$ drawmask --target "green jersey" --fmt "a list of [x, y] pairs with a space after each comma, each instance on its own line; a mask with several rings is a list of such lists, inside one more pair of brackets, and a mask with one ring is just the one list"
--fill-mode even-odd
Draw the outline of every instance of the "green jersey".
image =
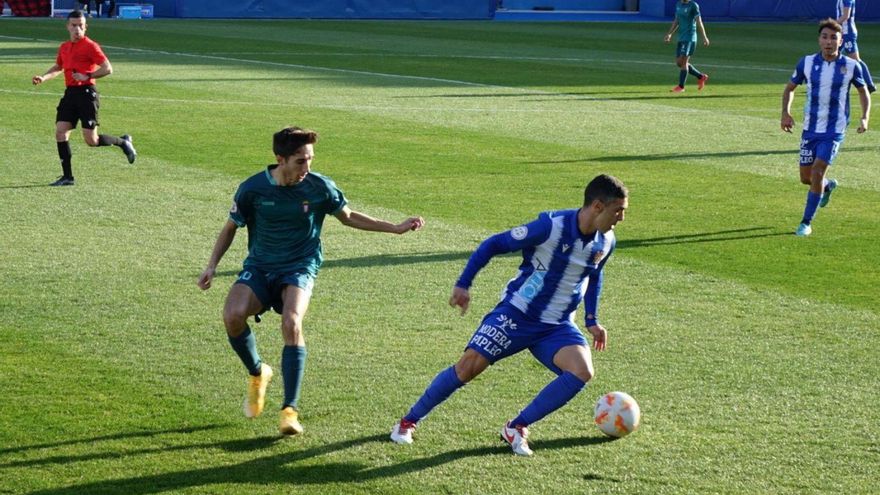
[[315, 275], [323, 261], [320, 236], [324, 218], [337, 213], [347, 204], [347, 200], [331, 179], [313, 172], [308, 173], [301, 183], [290, 186], [280, 186], [269, 172], [278, 165], [269, 165], [267, 169], [254, 175], [241, 183], [235, 195], [229, 218], [240, 227], [248, 226], [248, 255], [243, 265], [270, 272], [287, 272], [297, 270], [306, 270]]
[[679, 34], [678, 39], [679, 42], [697, 42], [696, 18], [701, 15], [699, 6], [695, 1], [691, 0], [690, 2], [686, 3], [679, 1], [676, 6], [676, 10], [675, 14], [678, 25]]

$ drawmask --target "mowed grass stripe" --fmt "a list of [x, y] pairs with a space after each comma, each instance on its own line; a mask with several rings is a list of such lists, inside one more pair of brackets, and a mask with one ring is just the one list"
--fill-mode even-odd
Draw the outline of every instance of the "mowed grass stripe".
[[[833, 370], [860, 362], [858, 372], [875, 377], [865, 354], [870, 347], [848, 347], [849, 338], [867, 333], [877, 325], [877, 315], [780, 296], [719, 280], [690, 275], [684, 270], [674, 270], [634, 261], [622, 249], [609, 271], [604, 313], [617, 345], [611, 352], [597, 357], [597, 365], [602, 371], [590, 390], [626, 385], [636, 393], [654, 383], [654, 378], [636, 376], [647, 365], [649, 375], [663, 372], [667, 387], [689, 386], [723, 392], [721, 399], [712, 393], [688, 406], [717, 408], [733, 429], [742, 426], [741, 421], [768, 407], [762, 390], [776, 390], [795, 380], [790, 373], [825, 377], [815, 383], [817, 397], [825, 397], [829, 404], [804, 404], [800, 413], [819, 421], [818, 412], [847, 397], [824, 393], [825, 389], [837, 390], [843, 377]], [[338, 412], [351, 414], [352, 407], [369, 417], [368, 430], [385, 427], [387, 410], [373, 404], [375, 397], [347, 398], [358, 382], [358, 372], [347, 379], [352, 386], [341, 388], [321, 377], [339, 366], [337, 353], [347, 351], [357, 358], [359, 373], [382, 368], [391, 344], [399, 351], [395, 357], [405, 365], [408, 355], [420, 356], [427, 351], [420, 342], [439, 340], [446, 345], [439, 350], [447, 361], [456, 354], [454, 343], [466, 338], [480, 311], [492, 304], [494, 290], [512, 270], [516, 260], [499, 260], [501, 265], [483, 273], [475, 290], [481, 300], [467, 321], [458, 321], [444, 305], [448, 285], [459, 269], [469, 247], [455, 238], [477, 238], [487, 234], [433, 222], [432, 228], [412, 238], [389, 239], [378, 236], [364, 249], [362, 234], [328, 224], [327, 249], [335, 252], [322, 276], [320, 287], [310, 316], [318, 341], [313, 348], [337, 349], [335, 353], [317, 350], [311, 389], [316, 416], [313, 428], [322, 428], [334, 421], [333, 415], [322, 416], [321, 409], [328, 407]], [[163, 347], [183, 347], [195, 363], [221, 362], [218, 376], [192, 384], [178, 379], [188, 375], [173, 367], [142, 378], [159, 398], [171, 393], [165, 380], [171, 379], [175, 397], [183, 392], [196, 398], [184, 404], [189, 411], [196, 403], [209, 410], [225, 404], [226, 410], [198, 414], [225, 424], [236, 421], [240, 371], [223, 344], [216, 313], [224, 288], [223, 283], [231, 281], [232, 274], [227, 269], [208, 299], [193, 307], [171, 304], [175, 297], [191, 298], [196, 291], [191, 283], [198, 267], [180, 267], [189, 276], [157, 281], [149, 257], [164, 253], [163, 258], [172, 259], [181, 249], [176, 238], [159, 239], [146, 246], [132, 246], [128, 252], [119, 252], [120, 245], [92, 245], [101, 253], [114, 253], [115, 261], [73, 251], [67, 262], [77, 264], [76, 274], [59, 271], [60, 266], [45, 267], [69, 282], [72, 275], [80, 282], [68, 287], [74, 295], [77, 312], [62, 318], [51, 309], [65, 299], [65, 293], [44, 293], [35, 306], [43, 309], [22, 319], [22, 326], [43, 320], [60, 322], [50, 334], [51, 341], [79, 337], [81, 348], [67, 344], [65, 354], [81, 355], [85, 353], [106, 362], [121, 375], [129, 366], [134, 377], [140, 367], [164, 368]], [[203, 172], [170, 167], [171, 176], [156, 173], [143, 187], [121, 184], [127, 171], [110, 169], [104, 180], [114, 179], [115, 187], [86, 187], [86, 191], [103, 212], [116, 212], [114, 217], [103, 220], [111, 225], [138, 216], [132, 205], [154, 204], [159, 226], [177, 223], [202, 226], [202, 235], [212, 230], [213, 222], [198, 221], [214, 214], [210, 203], [181, 217], [171, 201], [156, 200], [161, 191], [179, 189], [182, 183], [214, 184], [222, 189], [229, 176], [206, 177]], [[378, 401], [381, 406], [404, 407], [410, 395], [416, 395], [431, 371], [416, 373], [401, 388], [399, 371], [389, 370], [367, 376], [359, 387], [378, 388], [377, 376], [382, 378], [396, 400]], [[366, 319], [361, 308], [370, 303], [375, 290], [370, 284], [387, 285], [387, 278], [397, 281], [397, 289], [411, 297], [387, 307], [387, 319]], [[811, 327], [814, 315], [837, 321], [847, 331], [820, 346], [831, 352], [812, 363], [815, 373], [804, 368], [795, 349], [808, 356], [825, 335], [820, 328]], [[414, 337], [408, 344], [391, 332], [365, 349], [348, 338], [352, 328], [371, 329], [393, 324]], [[766, 347], [786, 346], [792, 362], [777, 357], [767, 361], [756, 361], [748, 346], [737, 346], [745, 337]], [[588, 404], [573, 407], [548, 431], [547, 443], [557, 435], [563, 440], [570, 431], [561, 425], [583, 422], [582, 416], [588, 413]], [[676, 409], [662, 388], [656, 395], [646, 391], [639, 395], [647, 412]], [[277, 351], [268, 343], [277, 341], [277, 317], [260, 327], [261, 343], [270, 362], [277, 362]], [[120, 428], [132, 428], [127, 406], [103, 407], [103, 420]], [[156, 429], [172, 427], [160, 418], [173, 413], [176, 403], [165, 400], [149, 405]], [[70, 223], [73, 217], [55, 217], [48, 227], [63, 237], [55, 237], [55, 242], [72, 235], [82, 226]], [[94, 329], [109, 318], [111, 327], [123, 332], [131, 326], [138, 330], [139, 341], [129, 341], [124, 335], [94, 334]], [[447, 405], [446, 409], [468, 410], [485, 383], [472, 387], [473, 391]], [[672, 435], [680, 427], [666, 414], [658, 414], [655, 435]], [[399, 256], [419, 258], [419, 252], [428, 259], [433, 255], [456, 257], [445, 262], [405, 263], [395, 267], [394, 259]], [[106, 306], [101, 300], [118, 293], [129, 304], [119, 317], [115, 308]], [[807, 315], [795, 320], [789, 311], [777, 312], [781, 308], [794, 310], [806, 304], [814, 309]], [[459, 426], [456, 422], [442, 419], [442, 414], [430, 427], [441, 431]], [[184, 188], [186, 195], [219, 196], [223, 191]], [[510, 408], [517, 398], [501, 396], [496, 404], [500, 409]], [[264, 434], [271, 434], [274, 423], [271, 417], [259, 423]], [[487, 418], [471, 418], [469, 427], [479, 432]], [[49, 254], [61, 248], [42, 238], [41, 247]], [[108, 294], [87, 292], [89, 286], [107, 284]], [[134, 291], [149, 289], [146, 301], [131, 300]], [[457, 253], [431, 250], [436, 245], [461, 247]], [[718, 414], [707, 414], [708, 428], [718, 428]], [[672, 368], [655, 369], [641, 359], [663, 362]], [[44, 276], [34, 265], [24, 270], [38, 280]], [[736, 301], [763, 301], [760, 306], [743, 308]], [[528, 382], [529, 388], [539, 387], [544, 375], [538, 375]], [[430, 440], [432, 447], [443, 453], [443, 438]], [[673, 363], [685, 357], [688, 361], [676, 375]], [[656, 308], [664, 307], [663, 324], [657, 325]], [[695, 299], [694, 287], [713, 287]], [[373, 213], [388, 216], [402, 212], [369, 209]], [[237, 270], [234, 256], [232, 252], [225, 268]], [[130, 276], [122, 277], [116, 264], [125, 265]], [[864, 383], [850, 393], [859, 394], [872, 384]], [[380, 451], [388, 446], [369, 444], [368, 451]], [[730, 415], [726, 407], [746, 408], [739, 413]], [[148, 282], [117, 292], [134, 281]], [[101, 339], [101, 346], [94, 348], [89, 337]], [[445, 275], [445, 280], [433, 280], [435, 270]], [[100, 374], [83, 382], [101, 383]], [[334, 391], [340, 396], [323, 396], [322, 390]], [[138, 348], [150, 349], [149, 353], [131, 353]], [[420, 314], [419, 319], [406, 319], [407, 314]], [[425, 327], [425, 322], [435, 320], [440, 324]], [[129, 256], [142, 262], [126, 264]], [[394, 276], [396, 270], [403, 270], [407, 276]], [[466, 419], [459, 414], [451, 415], [459, 422]], [[746, 374], [727, 374], [735, 368]], [[524, 358], [514, 364], [526, 367]], [[127, 228], [138, 233], [136, 223]], [[21, 285], [35, 287], [34, 283], [26, 281]], [[641, 295], [637, 300], [631, 296], [634, 291]], [[498, 380], [500, 372], [493, 374], [492, 381]], [[125, 239], [122, 232], [113, 238]], [[104, 236], [88, 236], [90, 241]], [[649, 421], [645, 431], [653, 431]], [[134, 465], [121, 472], [132, 472]], [[352, 276], [338, 277], [348, 271]], [[724, 365], [713, 364], [719, 358]], [[33, 431], [24, 437], [33, 439]], [[141, 429], [154, 423], [140, 424]], [[44, 407], [43, 401], [33, 406]], [[718, 439], [725, 445], [723, 434]], [[856, 447], [862, 443], [854, 438]]]
[[[773, 287], [780, 285], [799, 295], [817, 294], [824, 300], [874, 307], [876, 280], [873, 274], [830, 252], [820, 268], [822, 276], [796, 270], [801, 256], [813, 250], [812, 243], [794, 243], [785, 235], [799, 215], [802, 188], [790, 186], [787, 180], [772, 182], [741, 172], [731, 173], [716, 168], [739, 167], [744, 159], [754, 164], [744, 167], [747, 172], [760, 165], [783, 176], [777, 163], [788, 157], [788, 151], [747, 151], [697, 152], [692, 146], [690, 154], [602, 155], [600, 150], [591, 150], [593, 131], [577, 135], [566, 129], [552, 132], [554, 140], [577, 141], [586, 145], [546, 149], [547, 144], [538, 139], [520, 140], [510, 137], [520, 133], [507, 127], [520, 125], [517, 121], [503, 120], [489, 132], [471, 132], [485, 121], [476, 118], [465, 130], [449, 131], [446, 120], [425, 119], [425, 125], [414, 129], [409, 121], [388, 117], [380, 129], [373, 128], [371, 115], [360, 112], [330, 112], [321, 108], [321, 118], [360, 123], [358, 131], [341, 136], [330, 135], [329, 155], [318, 157], [326, 172], [344, 184], [353, 184], [347, 189], [358, 198], [381, 189], [396, 208], [406, 208], [412, 191], [420, 192], [416, 199], [433, 208], [449, 209], [448, 190], [467, 190], [469, 181], [483, 175], [498, 186], [469, 201], [473, 206], [462, 211], [453, 208], [454, 216], [469, 222], [473, 216], [477, 225], [501, 214], [511, 191], [517, 191], [517, 201], [532, 214], [545, 208], [572, 206], [565, 197], [548, 197], [540, 191], [566, 183], [578, 190], [584, 180], [584, 168], [616, 171], [632, 179], [636, 195], [641, 177], [645, 179], [643, 187], [651, 187], [659, 170], [668, 176], [671, 185], [667, 195], [650, 196], [651, 205], [634, 203], [633, 213], [642, 224], [642, 247], [646, 240], [655, 246], [644, 255], [675, 264], [682, 264]], [[834, 207], [841, 205], [833, 223], [825, 224], [821, 214], [816, 224], [826, 226], [835, 242], [843, 241], [866, 255], [874, 249], [870, 237], [850, 237], [852, 229], [870, 232], [877, 219], [858, 208], [858, 203], [874, 201], [875, 194], [856, 191], [845, 167], [839, 176], [849, 190], [835, 198]], [[215, 153], [236, 156], [242, 146], [214, 133], [188, 143], [186, 150], [173, 150], [188, 163], [204, 163], [207, 168], [216, 168]], [[162, 143], [181, 140], [174, 130], [165, 128], [160, 118], [147, 130], [139, 120], [130, 120], [131, 124], [113, 124], [122, 130], [134, 125], [143, 156], [171, 151]], [[244, 114], [236, 126], [268, 134], [291, 120], [281, 108], [271, 127], [266, 114]], [[247, 146], [242, 157], [229, 163], [244, 174], [250, 173], [254, 163], [266, 162], [266, 154]], [[740, 197], [712, 186], [715, 180], [732, 184], [749, 184], [750, 192], [766, 199], [743, 202]], [[191, 111], [175, 116], [175, 122], [201, 125], [219, 108], [199, 108], [198, 103]], [[669, 193], [696, 204], [688, 213], [693, 222], [680, 222], [680, 216], [668, 211]], [[414, 143], [397, 152], [369, 144], [382, 142], [391, 131]], [[849, 281], [849, 292], [824, 291], [826, 276]], [[371, 168], [380, 163], [400, 178], [399, 187]], [[752, 259], [748, 264], [717, 264], [714, 260], [745, 255]], [[524, 218], [508, 218], [491, 225], [500, 230]], [[524, 173], [538, 187], [524, 191], [521, 184]], [[246, 94], [265, 94], [258, 85], [239, 89]], [[482, 202], [489, 198], [497, 211], [487, 215]], [[767, 237], [781, 241], [766, 245], [748, 239]], [[155, 108], [152, 102], [144, 102], [134, 116]], [[766, 275], [766, 262], [771, 259], [781, 266]], [[434, 148], [444, 149], [442, 159], [423, 151]], [[453, 171], [465, 164], [468, 174], [456, 177]], [[618, 139], [633, 141], [621, 126]], [[640, 142], [651, 142], [656, 134], [643, 134]], [[101, 151], [98, 158], [115, 158], [112, 153]], [[212, 91], [222, 91], [228, 84], [219, 84]], [[695, 192], [684, 185], [701, 184]], [[519, 151], [511, 155], [505, 151], [512, 146]], [[460, 115], [452, 122], [461, 123], [466, 119]], [[541, 123], [532, 121], [529, 125], [536, 129]], [[170, 105], [167, 110], [174, 111], [179, 105]], [[340, 152], [348, 157], [340, 162]]]

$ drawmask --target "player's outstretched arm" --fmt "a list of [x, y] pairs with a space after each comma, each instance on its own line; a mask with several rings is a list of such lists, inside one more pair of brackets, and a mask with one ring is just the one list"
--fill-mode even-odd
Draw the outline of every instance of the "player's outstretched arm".
[[670, 43], [673, 33], [674, 33], [678, 26], [678, 22], [677, 18], [675, 19], [674, 19], [670, 28], [666, 35], [665, 34], [664, 40], [666, 43]]
[[210, 258], [207, 266], [198, 278], [197, 283], [198, 287], [204, 290], [209, 289], [219, 263], [225, 253], [231, 245], [237, 232], [237, 225], [231, 220], [227, 220], [220, 232], [216, 241]]
[[839, 24], [843, 25], [850, 18], [851, 12], [851, 7], [843, 7], [841, 10], [841, 15], [840, 17], [836, 19]]
[[597, 324], [588, 327], [588, 330], [593, 337], [593, 346], [595, 350], [600, 351], [605, 350], [607, 346], [607, 330], [601, 325], [597, 323]]
[[62, 68], [57, 64], [52, 65], [45, 73], [41, 75], [37, 75], [33, 76], [32, 81], [32, 85], [38, 85], [53, 78], [57, 76], [63, 72]]
[[858, 133], [865, 133], [868, 129], [870, 115], [871, 103], [872, 103], [870, 94], [867, 88], [863, 86], [862, 88], [858, 88], [860, 103], [862, 110], [862, 114], [859, 127], [857, 130]]
[[425, 224], [423, 217], [411, 217], [398, 224], [394, 224], [385, 220], [377, 219], [363, 213], [351, 210], [345, 205], [335, 216], [344, 225], [361, 230], [390, 233], [401, 234], [421, 229]]
[[73, 78], [79, 81], [86, 81], [90, 79], [96, 79], [104, 77], [110, 75], [113, 71], [112, 66], [109, 60], [105, 60], [96, 70], [90, 73], [86, 74], [81, 73], [74, 71], [72, 75]]
[[791, 108], [793, 97], [793, 92], [797, 86], [793, 83], [789, 81], [784, 90], [782, 100], [781, 129], [786, 132], [791, 132], [794, 125], [794, 120], [791, 114]]
[[461, 311], [460, 314], [463, 315], [468, 311], [470, 299], [469, 290], [456, 286], [453, 289], [449, 302], [450, 307], [460, 307]]
[[701, 16], [696, 17], [697, 25], [702, 36], [704, 41], [703, 42], [704, 46], [710, 46], [710, 42], [705, 29], [704, 25], [702, 21]]

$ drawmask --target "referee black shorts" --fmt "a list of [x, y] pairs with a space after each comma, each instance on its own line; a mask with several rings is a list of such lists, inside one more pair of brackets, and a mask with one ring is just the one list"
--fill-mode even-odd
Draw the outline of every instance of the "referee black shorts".
[[76, 128], [78, 120], [84, 129], [95, 129], [98, 125], [98, 113], [100, 105], [100, 97], [94, 85], [87, 86], [67, 87], [63, 96], [56, 109], [56, 122], [62, 121], [72, 123], [74, 128]]

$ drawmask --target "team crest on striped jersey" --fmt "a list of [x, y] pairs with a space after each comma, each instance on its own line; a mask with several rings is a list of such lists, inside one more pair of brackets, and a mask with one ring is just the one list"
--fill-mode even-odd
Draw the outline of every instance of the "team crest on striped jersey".
[[601, 261], [603, 258], [605, 254], [605, 252], [600, 250], [601, 251], [598, 251], [594, 254], [592, 262], [594, 265], [598, 265]]

